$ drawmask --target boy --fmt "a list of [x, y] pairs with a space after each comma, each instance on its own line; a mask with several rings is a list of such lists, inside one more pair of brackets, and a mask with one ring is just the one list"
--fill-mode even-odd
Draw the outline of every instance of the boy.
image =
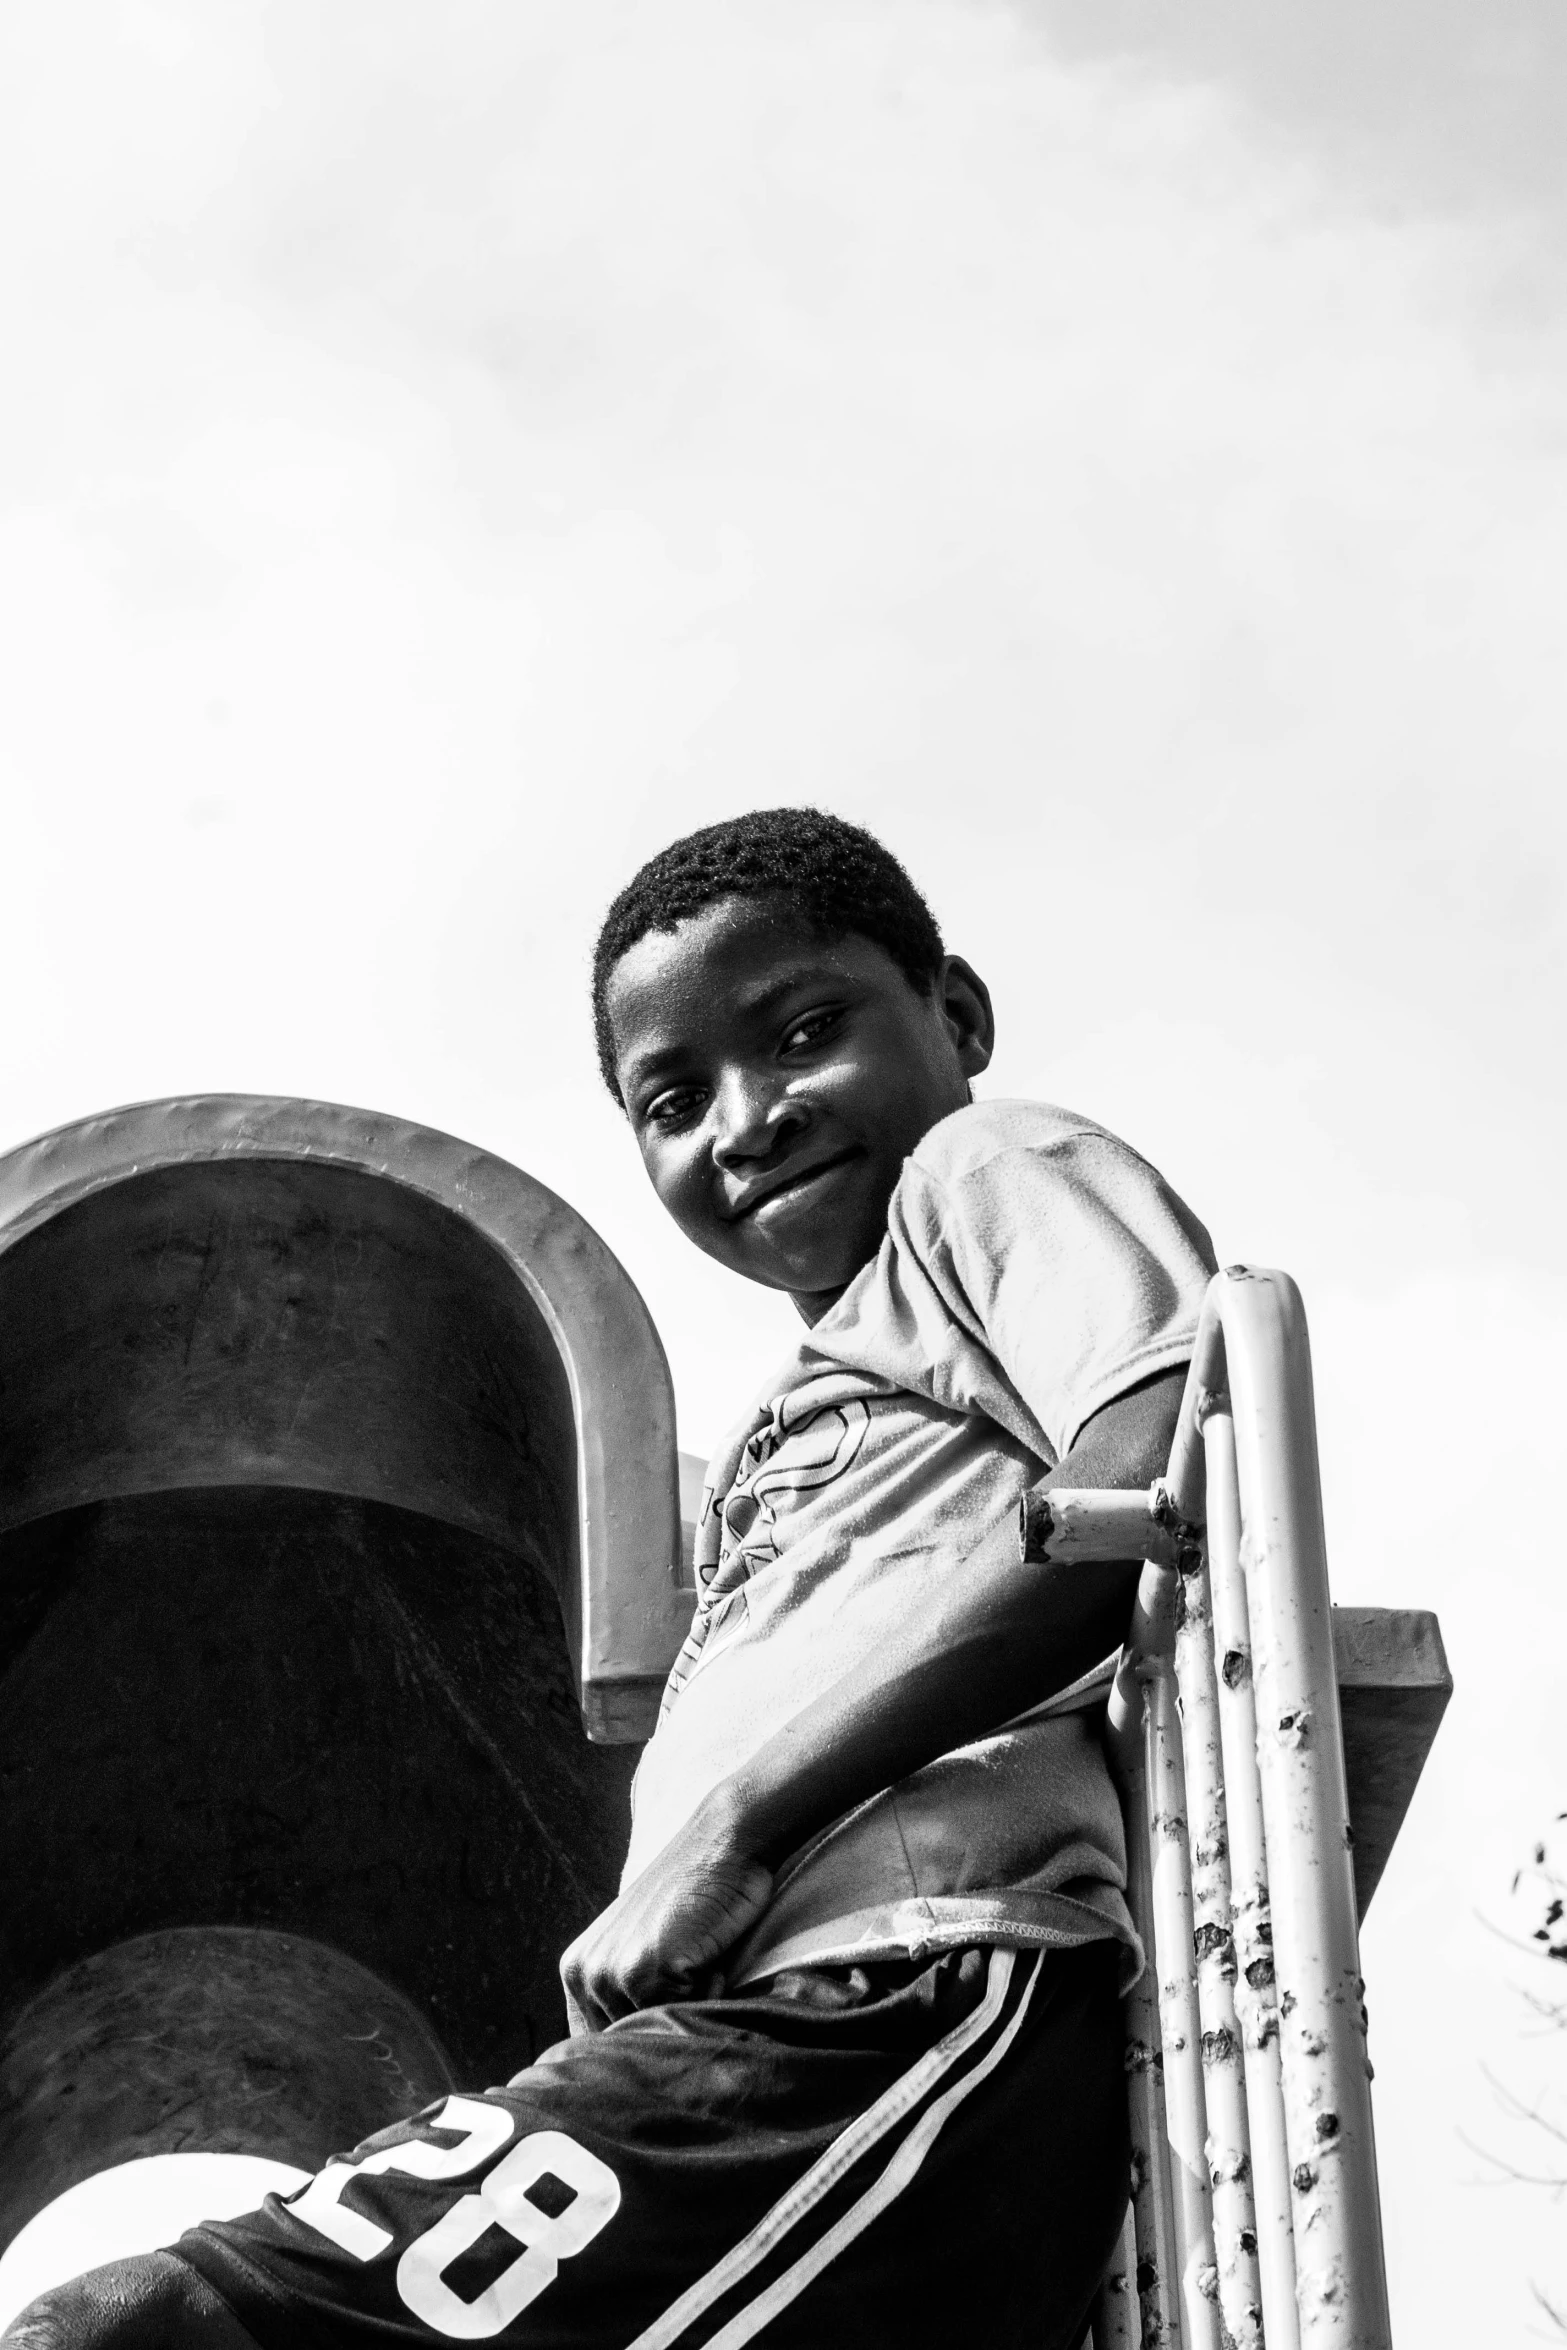
[[1087, 1121], [1039, 1105], [971, 1102], [993, 1048], [990, 1000], [897, 862], [867, 834], [815, 811], [782, 810], [710, 828], [655, 857], [613, 904], [595, 952], [594, 1003], [601, 1062], [663, 1203], [693, 1243], [746, 1277], [790, 1292], [806, 1328], [789, 1361], [715, 1459], [698, 1539], [699, 1608], [640, 1769], [623, 1893], [562, 1961], [573, 2036], [504, 2089], [445, 2101], [251, 2218], [193, 2231], [174, 2252], [106, 2269], [34, 2306], [8, 2339], [62, 2350], [496, 2339], [552, 2350], [735, 2350], [736, 2345], [1072, 2345], [1125, 2208], [1127, 2159], [1119, 1991], [1141, 1960], [1125, 1905], [1121, 1819], [1078, 1683], [1122, 1636], [1137, 1569], [1022, 1566], [1015, 1509], [1031, 1484], [1146, 1486], [1164, 1467], [1211, 1253], [1206, 1234], [1143, 1161]]

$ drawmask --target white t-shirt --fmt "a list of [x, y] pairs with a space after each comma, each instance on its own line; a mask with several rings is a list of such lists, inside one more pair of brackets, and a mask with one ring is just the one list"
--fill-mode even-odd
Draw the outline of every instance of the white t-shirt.
[[[628, 1884], [718, 1784], [842, 1674], [877, 1650], [932, 1575], [950, 1575], [1072, 1444], [1093, 1413], [1135, 1384], [1188, 1360], [1214, 1259], [1207, 1233], [1145, 1160], [1090, 1121], [1046, 1104], [988, 1102], [966, 1106], [931, 1129], [901, 1170], [881, 1251], [799, 1344], [712, 1462], [696, 1543], [698, 1609], [636, 1779]], [[772, 1903], [729, 1969], [736, 1986], [787, 1966], [855, 1961], [975, 1942], [1063, 1946], [1114, 1936], [1138, 1952], [1126, 1903], [1124, 1834], [1092, 1707], [1068, 1696], [932, 1763], [839, 1820], [780, 1871]]]

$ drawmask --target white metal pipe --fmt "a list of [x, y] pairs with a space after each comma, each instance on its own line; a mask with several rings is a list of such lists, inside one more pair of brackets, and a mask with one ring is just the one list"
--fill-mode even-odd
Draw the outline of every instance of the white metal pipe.
[[1026, 1493], [1020, 1508], [1020, 1535], [1023, 1559], [1033, 1564], [1048, 1561], [1092, 1562], [1146, 1558], [1170, 1567], [1197, 1563], [1200, 1532], [1178, 1514], [1162, 1479], [1146, 1490], [1055, 1489]]
[[1222, 1316], [1223, 1276], [1216, 1276], [1205, 1294], [1165, 1479], [1175, 1510], [1185, 1519], [1200, 1525], [1204, 1521], [1206, 1473], [1202, 1430], [1206, 1417], [1215, 1404], [1227, 1398], [1225, 1340]]
[[1131, 2149], [1131, 2178], [1140, 2340], [1143, 2350], [1178, 2350], [1181, 2340], [1179, 2277], [1160, 2040], [1145, 1735], [1145, 1692], [1136, 1670], [1139, 1637], [1148, 1629], [1144, 1593], [1156, 1591], [1160, 1569], [1144, 1568], [1133, 1626], [1108, 1703], [1107, 1741], [1122, 1797], [1127, 1836], [1128, 1906], [1146, 1954], [1146, 1964], [1126, 1999], [1126, 2061]]
[[1235, 1999], [1236, 1970], [1221, 1741], [1207, 1571], [1204, 1566], [1182, 1577], [1177, 1609], [1175, 1655], [1185, 1769], [1192, 1909], [1207, 2137], [1204, 2150], [1212, 2199], [1213, 2238], [1221, 2316], [1234, 2350], [1262, 2350], [1262, 2309], [1242, 2039]]
[[1233, 1410], [1254, 1673], [1293, 2203], [1297, 2300], [1302, 2350], [1391, 2350], [1345, 1782], [1306, 1322], [1299, 1292], [1286, 1275], [1233, 1268], [1217, 1278]]
[[1135, 2270], [1142, 2350], [1177, 2350], [1181, 2342], [1179, 2261], [1165, 2104], [1154, 1935], [1149, 1825], [1145, 1774], [1141, 1763], [1127, 1804], [1130, 1905], [1148, 1954], [1144, 1971], [1128, 1996], [1126, 2060], [1130, 2125], [1132, 2202], [1137, 2260]]
[[1164, 1569], [1158, 1629], [1160, 1647], [1147, 1657], [1145, 1730], [1152, 1838], [1153, 1899], [1166, 2111], [1186, 2336], [1194, 2350], [1219, 2350], [1218, 2272], [1215, 2258], [1206, 2144], [1208, 2136], [1194, 1948], [1194, 1927], [1182, 1742], [1172, 1656], [1176, 1577]]
[[1092, 2350], [1140, 2350], [1141, 2336], [1136, 2276], [1137, 2258], [1134, 2215], [1129, 2203], [1122, 2229], [1120, 2242], [1096, 2296], [1091, 2325]]
[[1218, 1707], [1223, 1765], [1235, 1966], [1234, 1999], [1241, 2031], [1264, 2332], [1268, 2350], [1299, 2350], [1293, 2225], [1261, 1789], [1256, 1748], [1256, 1722], [1246, 1590], [1240, 1563], [1240, 1521], [1233, 1424], [1226, 1399], [1205, 1414], [1201, 1431], [1207, 1463], [1207, 1537]]

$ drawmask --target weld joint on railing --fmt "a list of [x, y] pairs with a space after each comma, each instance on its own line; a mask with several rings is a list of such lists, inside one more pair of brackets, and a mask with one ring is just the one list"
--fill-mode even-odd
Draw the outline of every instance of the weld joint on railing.
[[1198, 1387], [1193, 1407], [1192, 1420], [1195, 1431], [1200, 1434], [1209, 1419], [1218, 1414], [1230, 1416], [1232, 1412], [1231, 1398], [1227, 1388]]
[[1168, 1546], [1168, 1553], [1159, 1562], [1174, 1567], [1186, 1577], [1200, 1572], [1205, 1563], [1202, 1528], [1180, 1512], [1173, 1492], [1165, 1478], [1156, 1479], [1149, 1492], [1149, 1515]]
[[1026, 1564], [1043, 1564], [1066, 1558], [1139, 1557], [1189, 1576], [1199, 1572], [1204, 1562], [1202, 1528], [1181, 1513], [1170, 1485], [1161, 1477], [1145, 1492], [1034, 1490], [1022, 1496], [1018, 1522], [1021, 1557]]

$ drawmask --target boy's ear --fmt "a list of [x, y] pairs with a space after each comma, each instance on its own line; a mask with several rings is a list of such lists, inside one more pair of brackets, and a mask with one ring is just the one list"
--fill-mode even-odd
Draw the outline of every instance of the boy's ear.
[[964, 1075], [972, 1079], [987, 1068], [994, 1052], [995, 1022], [990, 993], [985, 983], [964, 958], [949, 955], [943, 959], [936, 981], [937, 996]]

